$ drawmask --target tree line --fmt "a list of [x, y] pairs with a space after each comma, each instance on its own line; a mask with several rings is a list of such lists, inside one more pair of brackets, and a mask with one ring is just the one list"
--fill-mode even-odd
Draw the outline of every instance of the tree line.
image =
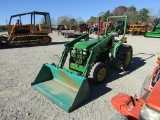
[[[149, 23], [153, 23], [153, 22], [156, 17], [157, 16], [150, 16], [150, 10], [146, 8], [143, 8], [139, 10], [138, 11], [136, 7], [132, 5], [133, 6], [128, 7], [124, 6], [119, 6], [115, 8], [112, 12], [109, 10], [108, 10], [105, 12], [100, 12], [97, 17], [93, 16], [92, 16], [86, 21], [83, 20], [82, 17], [75, 18], [68, 16], [62, 16], [58, 17], [57, 21], [53, 20], [55, 21], [52, 20], [52, 24], [59, 24], [57, 25], [61, 24], [72, 27], [78, 26], [80, 24], [86, 22], [84, 23], [90, 24], [94, 24], [96, 21], [97, 23], [98, 17], [101, 17], [101, 22], [105, 22], [106, 21], [108, 16], [113, 16], [113, 15], [117, 16], [122, 15], [127, 15], [128, 17], [128, 23], [130, 24], [139, 22], [149, 24]], [[160, 15], [160, 11], [159, 9], [159, 13]]]
[[108, 16], [115, 15], [115, 16], [122, 15], [127, 15], [128, 17], [128, 23], [135, 23], [139, 22], [146, 23], [153, 22], [154, 19], [153, 16], [149, 16], [150, 12], [150, 10], [146, 8], [143, 8], [139, 10], [138, 11], [136, 7], [132, 5], [133, 6], [128, 7], [124, 6], [120, 6], [116, 7], [111, 13], [109, 10], [102, 15], [103, 16], [99, 15], [99, 16], [103, 18], [102, 21], [106, 21]]

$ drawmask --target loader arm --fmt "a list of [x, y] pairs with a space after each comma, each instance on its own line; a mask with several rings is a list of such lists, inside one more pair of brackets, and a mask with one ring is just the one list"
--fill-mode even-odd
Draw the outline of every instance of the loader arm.
[[66, 60], [69, 50], [78, 42], [83, 39], [86, 41], [89, 38], [87, 33], [65, 44], [65, 48], [63, 52], [58, 66], [57, 66], [53, 64], [44, 64], [41, 69], [35, 80], [32, 84], [32, 86], [43, 94], [53, 102], [59, 106], [66, 111], [69, 112], [73, 111], [73, 110], [90, 96], [90, 92], [88, 83], [87, 79], [83, 76], [78, 75], [67, 70], [63, 69], [64, 64]]
[[[99, 41], [101, 42], [97, 42], [97, 43], [93, 48], [92, 46], [91, 52], [88, 59], [87, 60], [86, 66], [85, 67], [85, 71], [83, 72], [83, 76], [87, 77], [88, 76], [90, 71], [92, 67], [91, 65], [96, 62], [98, 57], [102, 51], [106, 51], [109, 50], [113, 51], [112, 45], [113, 47], [114, 43], [114, 40], [111, 39], [114, 39], [114, 35], [112, 34], [110, 35], [109, 36], [105, 38], [101, 38], [104, 39]], [[110, 57], [112, 58], [114, 56], [111, 55]], [[111, 46], [109, 43], [109, 42], [112, 44]]]
[[88, 34], [84, 34], [71, 41], [65, 44], [65, 46], [64, 51], [63, 51], [59, 62], [58, 67], [63, 68], [65, 62], [68, 55], [68, 53], [70, 49], [71, 48], [78, 42], [80, 42], [83, 38], [85, 42], [86, 41], [89, 39], [89, 35]]

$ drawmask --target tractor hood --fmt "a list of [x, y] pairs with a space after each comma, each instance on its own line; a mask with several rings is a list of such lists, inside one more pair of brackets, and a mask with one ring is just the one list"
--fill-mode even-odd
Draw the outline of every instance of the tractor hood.
[[91, 48], [95, 45], [97, 44], [98, 40], [97, 39], [93, 39], [91, 40], [82, 42], [74, 45], [74, 48], [81, 49], [86, 49], [86, 50]]
[[159, 95], [160, 93], [160, 81], [157, 82], [157, 83], [150, 94], [146, 103], [147, 105], [154, 109], [158, 111], [160, 111], [160, 101], [159, 103], [160, 99]]

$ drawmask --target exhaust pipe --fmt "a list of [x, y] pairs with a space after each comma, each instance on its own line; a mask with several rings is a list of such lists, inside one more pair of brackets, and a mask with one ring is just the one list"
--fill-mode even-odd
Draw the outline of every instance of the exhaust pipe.
[[100, 29], [100, 23], [101, 17], [99, 17], [98, 20], [98, 39], [97, 37], [98, 41], [99, 42]]

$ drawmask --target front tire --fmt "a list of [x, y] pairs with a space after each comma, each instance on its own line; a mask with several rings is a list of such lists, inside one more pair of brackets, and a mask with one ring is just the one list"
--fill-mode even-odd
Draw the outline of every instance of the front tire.
[[123, 71], [127, 70], [131, 63], [132, 59], [133, 51], [132, 46], [123, 44], [121, 44], [118, 49], [117, 54], [116, 52], [116, 57], [114, 61], [114, 64], [116, 68]]
[[92, 68], [90, 74], [90, 76], [92, 83], [96, 84], [100, 84], [100, 83], [104, 82], [107, 77], [108, 72], [108, 68], [107, 65], [101, 62], [99, 62], [95, 64]]

